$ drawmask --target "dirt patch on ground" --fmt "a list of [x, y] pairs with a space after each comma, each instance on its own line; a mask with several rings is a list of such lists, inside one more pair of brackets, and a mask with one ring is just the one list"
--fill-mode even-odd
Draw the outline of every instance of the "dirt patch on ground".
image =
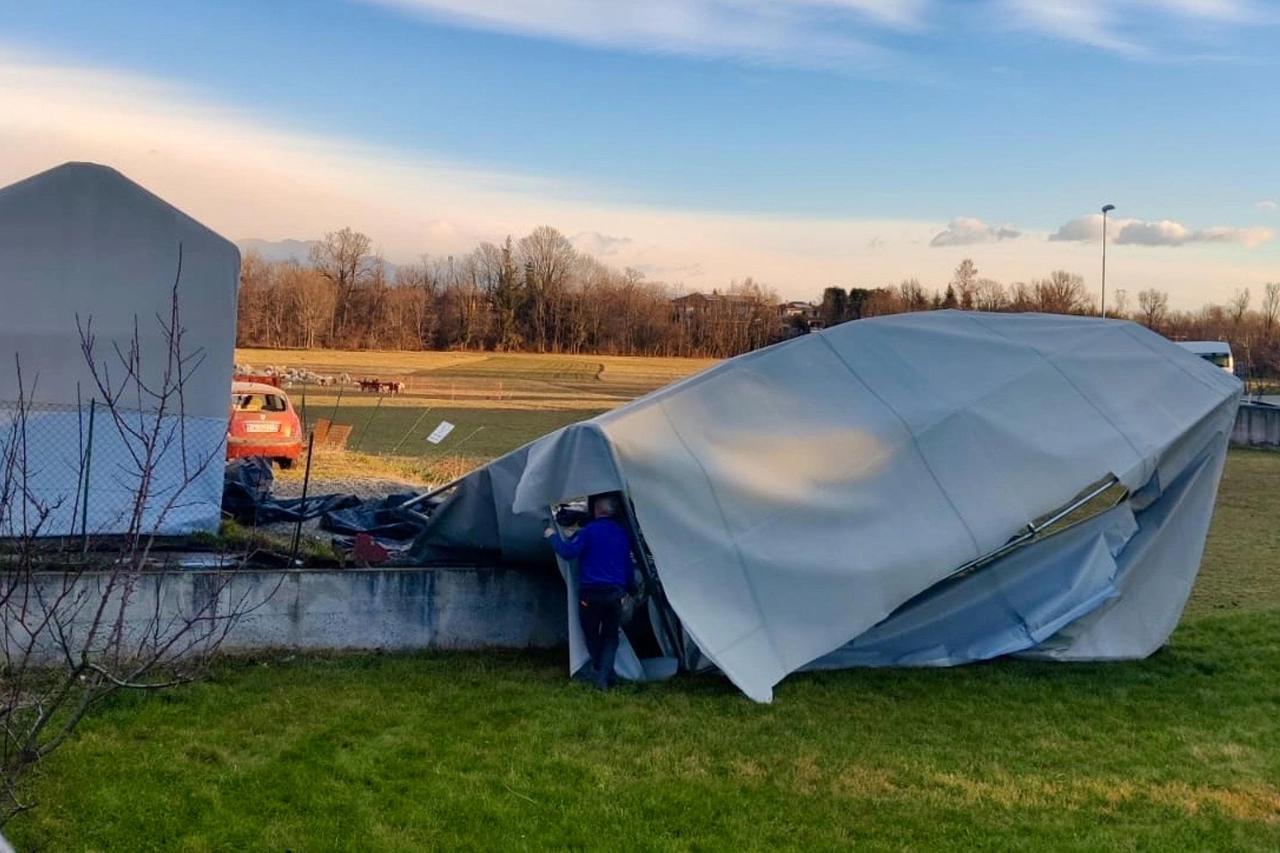
[[[392, 494], [417, 493], [429, 489], [426, 485], [400, 480], [380, 478], [343, 478], [337, 479], [312, 480], [308, 487], [308, 496], [317, 496], [335, 494], [351, 494], [366, 500], [382, 498]], [[286, 480], [277, 478], [273, 483], [272, 494], [277, 499], [301, 498], [303, 483], [301, 479], [290, 479]]]

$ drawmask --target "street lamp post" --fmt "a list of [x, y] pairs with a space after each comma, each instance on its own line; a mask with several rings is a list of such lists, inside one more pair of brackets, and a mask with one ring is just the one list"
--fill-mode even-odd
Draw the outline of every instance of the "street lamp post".
[[1101, 300], [1101, 317], [1106, 319], [1106, 254], [1107, 232], [1107, 214], [1116, 208], [1113, 204], [1106, 204], [1101, 209], [1103, 218], [1102, 247], [1101, 288], [1102, 293]]

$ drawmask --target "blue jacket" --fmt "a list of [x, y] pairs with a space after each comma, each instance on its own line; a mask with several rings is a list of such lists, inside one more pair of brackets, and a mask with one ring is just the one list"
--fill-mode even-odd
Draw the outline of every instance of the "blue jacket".
[[579, 559], [579, 589], [614, 587], [630, 589], [633, 584], [630, 535], [616, 520], [609, 518], [596, 518], [570, 539], [566, 540], [556, 534], [549, 537], [549, 541], [558, 555], [566, 559]]

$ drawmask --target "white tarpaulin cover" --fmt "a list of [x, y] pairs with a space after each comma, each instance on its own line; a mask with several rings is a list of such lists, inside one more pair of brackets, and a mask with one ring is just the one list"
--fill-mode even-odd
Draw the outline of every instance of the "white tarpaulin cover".
[[[549, 435], [473, 474], [437, 512], [436, 542], [499, 550], [508, 561], [548, 558], [539, 534], [549, 504], [619, 488], [629, 497], [663, 591], [688, 640], [753, 699], [768, 701], [777, 682], [796, 669], [858, 665], [951, 665], [1015, 652], [1067, 660], [1146, 657], [1162, 645], [1176, 624], [1197, 572], [1241, 387], [1237, 379], [1182, 348], [1130, 322], [1065, 316], [940, 311], [859, 320], [730, 360], [607, 414]], [[1118, 505], [1059, 534], [1043, 536], [954, 579], [956, 570], [995, 552], [1031, 525], [1111, 478]]]
[[[37, 532], [44, 535], [124, 533], [129, 526], [140, 481], [137, 457], [144, 445], [138, 434], [153, 430], [159, 416], [163, 439], [151, 466], [151, 480], [140, 529], [169, 535], [216, 529], [219, 523], [230, 383], [234, 355], [239, 255], [234, 245], [112, 169], [88, 163], [68, 163], [0, 190], [0, 283], [4, 301], [0, 329], [5, 367], [0, 373], [0, 444], [11, 443], [20, 395], [14, 356], [20, 360], [26, 397], [26, 480], [32, 496], [25, 518], [20, 506], [6, 507], [6, 536], [34, 525], [35, 503], [50, 510]], [[164, 386], [164, 371], [173, 369], [162, 323], [169, 323], [175, 279], [185, 362], [181, 404], [173, 397], [163, 414], [129, 381], [115, 347], [127, 354], [137, 332], [141, 381], [153, 390]], [[105, 407], [82, 349], [79, 325], [91, 324], [96, 360], [123, 391], [113, 419]], [[88, 435], [90, 401], [96, 399], [92, 444]]]

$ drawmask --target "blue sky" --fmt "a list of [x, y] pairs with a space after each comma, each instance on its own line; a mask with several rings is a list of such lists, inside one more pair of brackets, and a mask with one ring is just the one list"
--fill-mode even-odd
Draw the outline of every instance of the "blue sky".
[[917, 275], [929, 286], [942, 285], [960, 257], [973, 256], [983, 274], [1009, 282], [1070, 268], [1096, 288], [1100, 204], [1114, 202], [1107, 285], [1132, 292], [1158, 286], [1187, 308], [1280, 278], [1280, 169], [1277, 164], [1280, 9], [1262, 0], [661, 0], [627, 4], [608, 0], [129, 0], [0, 1], [0, 181], [8, 182], [66, 159], [98, 160], [115, 166], [232, 237], [311, 238], [346, 225], [368, 232], [391, 259], [451, 252], [551, 223], [611, 264], [631, 265], [688, 289], [710, 289], [750, 275], [795, 298], [813, 298], [828, 284], [871, 286]]

